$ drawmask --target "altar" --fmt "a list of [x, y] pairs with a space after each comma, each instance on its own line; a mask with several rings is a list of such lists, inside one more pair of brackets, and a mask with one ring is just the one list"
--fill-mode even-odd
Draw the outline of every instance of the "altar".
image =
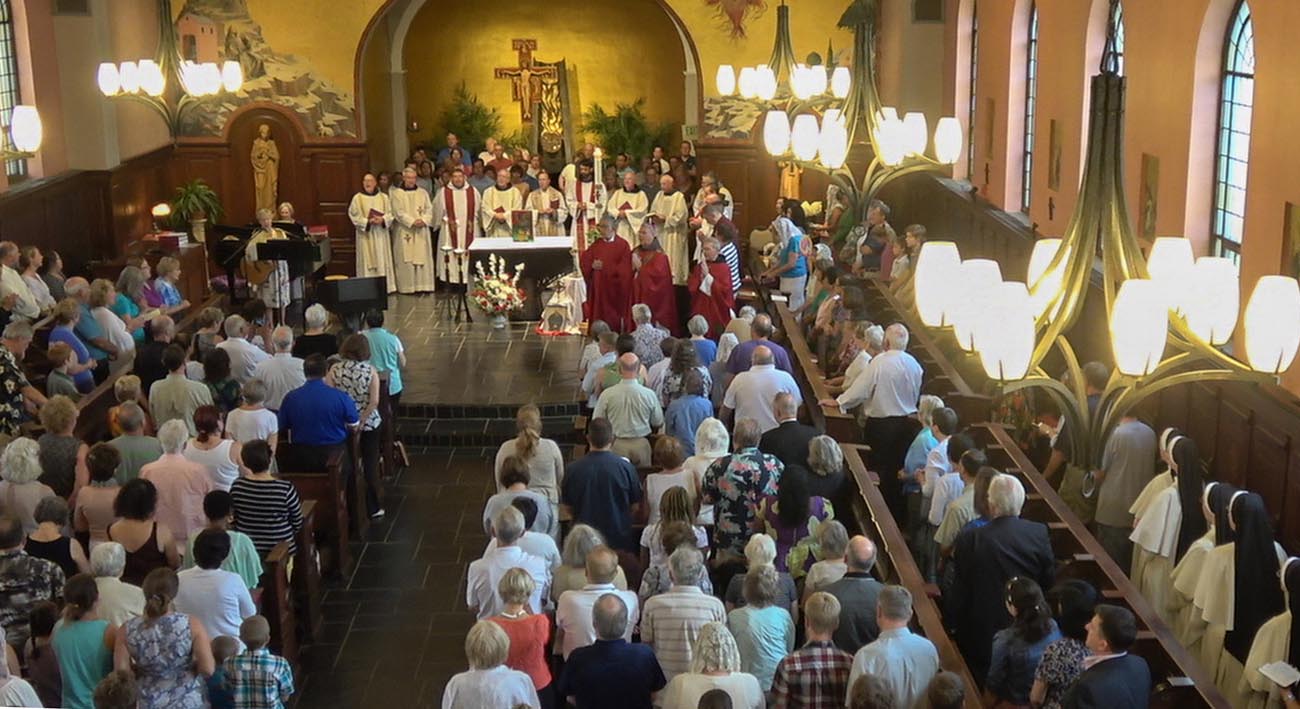
[[521, 241], [500, 237], [482, 237], [474, 239], [467, 250], [472, 254], [469, 266], [472, 274], [477, 274], [475, 263], [483, 262], [485, 269], [488, 256], [494, 254], [504, 259], [510, 268], [521, 262], [525, 265], [519, 284], [526, 294], [524, 308], [511, 316], [514, 320], [533, 321], [542, 319], [543, 306], [542, 297], [546, 284], [556, 281], [562, 276], [578, 269], [573, 249], [573, 237], [568, 235], [563, 236], [537, 237], [530, 241]]

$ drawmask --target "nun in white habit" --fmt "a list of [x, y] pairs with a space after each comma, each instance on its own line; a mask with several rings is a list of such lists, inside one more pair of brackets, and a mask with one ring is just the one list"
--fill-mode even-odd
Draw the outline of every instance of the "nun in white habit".
[[[1159, 454], [1166, 467], [1165, 471], [1154, 476], [1138, 495], [1129, 510], [1134, 518], [1134, 530], [1139, 527], [1146, 511], [1161, 493], [1175, 483], [1174, 479], [1169, 449], [1171, 441], [1180, 434], [1175, 428], [1166, 428], [1161, 433], [1158, 440], [1158, 448]], [[1133, 552], [1131, 569], [1129, 575], [1134, 584], [1145, 593], [1142, 580], [1144, 568], [1152, 556], [1135, 537], [1129, 537], [1135, 542]]]
[[1199, 657], [1202, 666], [1210, 676], [1216, 676], [1223, 651], [1224, 638], [1232, 619], [1234, 584], [1224, 583], [1225, 579], [1232, 579], [1235, 566], [1235, 528], [1229, 521], [1231, 508], [1246, 492], [1221, 482], [1213, 488], [1210, 497], [1210, 509], [1215, 513], [1216, 545], [1208, 554], [1195, 586], [1192, 601], [1205, 628], [1202, 636]]
[[1215, 515], [1210, 504], [1212, 492], [1221, 487], [1220, 483], [1208, 483], [1201, 495], [1201, 515], [1208, 525], [1205, 534], [1193, 541], [1188, 550], [1175, 565], [1171, 574], [1171, 588], [1167, 601], [1167, 611], [1172, 620], [1173, 631], [1180, 642], [1193, 656], [1198, 656], [1206, 624], [1201, 618], [1200, 611], [1193, 602], [1194, 594], [1210, 552], [1216, 545]]
[[1241, 691], [1247, 698], [1246, 709], [1280, 709], [1283, 705], [1280, 686], [1260, 673], [1261, 666], [1278, 661], [1284, 661], [1294, 666], [1300, 663], [1300, 629], [1295, 628], [1295, 623], [1300, 617], [1294, 610], [1300, 603], [1300, 558], [1290, 557], [1281, 567], [1281, 586], [1286, 599], [1286, 607], [1282, 612], [1265, 622], [1256, 635], [1245, 663]]
[[1231, 507], [1231, 517], [1236, 537], [1231, 584], [1222, 584], [1232, 589], [1231, 613], [1227, 623], [1223, 651], [1215, 674], [1215, 683], [1234, 707], [1245, 707], [1249, 702], [1249, 691], [1243, 692], [1244, 665], [1256, 635], [1265, 622], [1285, 609], [1285, 601], [1278, 581], [1281, 564], [1287, 557], [1275, 540], [1270, 518], [1262, 497], [1253, 491], [1237, 497]]
[[[1136, 552], [1147, 558], [1134, 579], [1145, 596], [1165, 622], [1172, 625], [1174, 618], [1169, 608], [1173, 569], [1197, 539], [1203, 536], [1208, 525], [1199, 510], [1202, 493], [1202, 466], [1197, 447], [1192, 439], [1176, 435], [1162, 442], [1161, 454], [1172, 464], [1167, 474], [1173, 476], [1174, 484], [1166, 487], [1153, 499], [1139, 519], [1131, 536]], [[1138, 566], [1135, 555], [1135, 574]]]

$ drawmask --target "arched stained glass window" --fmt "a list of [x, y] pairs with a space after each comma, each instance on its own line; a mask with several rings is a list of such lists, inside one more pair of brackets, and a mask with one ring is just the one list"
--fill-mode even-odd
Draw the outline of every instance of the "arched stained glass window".
[[1038, 70], [1038, 54], [1039, 22], [1036, 4], [1031, 4], [1028, 30], [1024, 116], [1022, 187], [1021, 211], [1028, 213], [1031, 205], [1033, 169], [1033, 151], [1035, 139], [1034, 123], [1035, 119]]
[[1212, 254], [1230, 258], [1239, 264], [1244, 226], [1255, 69], [1252, 20], [1248, 2], [1241, 0], [1232, 16], [1225, 43], [1219, 111], [1211, 240]]
[[[13, 149], [10, 131], [13, 110], [20, 100], [20, 91], [12, 9], [10, 0], [0, 0], [0, 144], [6, 149]], [[27, 174], [27, 160], [18, 159], [7, 161], [5, 167], [6, 173], [11, 181], [16, 178], [24, 178]]]

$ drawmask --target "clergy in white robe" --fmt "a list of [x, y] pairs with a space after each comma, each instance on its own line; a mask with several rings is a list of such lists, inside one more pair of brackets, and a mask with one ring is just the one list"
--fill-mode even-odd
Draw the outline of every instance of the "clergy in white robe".
[[707, 194], [714, 193], [719, 195], [723, 208], [725, 217], [729, 220], [733, 218], [734, 208], [734, 199], [731, 191], [721, 184], [713, 173], [706, 173], [701, 179], [700, 187], [692, 205], [692, 212], [697, 216], [702, 212]]
[[537, 175], [538, 188], [529, 193], [525, 208], [534, 211], [534, 235], [551, 237], [564, 235], [564, 224], [568, 215], [568, 211], [564, 194], [552, 186], [549, 173], [542, 169]]
[[405, 294], [431, 292], [435, 289], [435, 278], [432, 241], [433, 205], [429, 194], [416, 184], [416, 173], [414, 167], [407, 167], [403, 172], [403, 184], [394, 190], [391, 196], [396, 222], [393, 238], [393, 259], [397, 281], [397, 291]]
[[449, 184], [440, 189], [433, 203], [434, 211], [434, 223], [440, 225], [438, 247], [435, 254], [437, 277], [445, 283], [465, 284], [471, 281], [468, 249], [479, 230], [478, 212], [481, 196], [474, 187], [469, 184], [462, 168], [454, 168]]
[[1296, 616], [1292, 609], [1300, 600], [1300, 558], [1290, 557], [1283, 563], [1281, 571], [1281, 585], [1286, 601], [1286, 610], [1267, 621], [1258, 631], [1244, 665], [1241, 694], [1246, 700], [1245, 706], [1249, 709], [1282, 709], [1281, 687], [1260, 672], [1261, 666], [1280, 661], [1292, 664], [1300, 661], [1300, 656], [1293, 656], [1291, 648], [1295, 635], [1294, 620]]
[[356, 276], [361, 277], [385, 277], [388, 293], [396, 291], [396, 278], [393, 270], [390, 229], [395, 219], [389, 196], [378, 188], [378, 183], [374, 175], [367, 173], [363, 178], [363, 190], [354, 195], [348, 210], [349, 217], [356, 230]]
[[511, 184], [509, 171], [502, 170], [497, 173], [495, 185], [483, 193], [479, 213], [479, 219], [484, 238], [511, 238], [512, 216], [513, 211], [524, 208], [522, 194]]
[[585, 251], [588, 243], [587, 234], [598, 226], [603, 219], [607, 197], [604, 185], [594, 179], [593, 163], [588, 159], [582, 159], [577, 164], [576, 178], [567, 182], [564, 187], [567, 206], [573, 218], [570, 227], [570, 232], [579, 251]]
[[674, 285], [684, 286], [689, 278], [691, 265], [688, 250], [688, 215], [686, 199], [683, 194], [675, 189], [674, 178], [670, 175], [663, 175], [660, 179], [660, 191], [655, 197], [650, 209], [650, 216], [659, 226], [660, 241], [669, 261]]
[[630, 248], [635, 248], [638, 244], [638, 235], [642, 223], [647, 216], [649, 208], [649, 203], [645, 193], [638, 185], [635, 171], [630, 170], [622, 174], [622, 187], [614, 191], [607, 204], [607, 211], [615, 220], [616, 233], [628, 243]]

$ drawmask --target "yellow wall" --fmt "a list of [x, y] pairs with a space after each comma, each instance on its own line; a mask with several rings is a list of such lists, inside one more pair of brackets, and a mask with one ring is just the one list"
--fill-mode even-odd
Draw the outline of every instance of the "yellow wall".
[[[454, 87], [463, 80], [480, 101], [500, 111], [504, 134], [521, 129], [519, 104], [512, 100], [510, 81], [494, 78], [494, 68], [518, 66], [518, 54], [511, 47], [512, 38], [533, 38], [539, 41], [534, 58], [546, 61], [567, 60], [575, 118], [595, 103], [612, 112], [617, 102], [630, 103], [641, 96], [646, 99], [644, 110], [651, 123], [664, 122], [679, 125], [684, 121], [683, 83], [684, 59], [679, 38], [671, 20], [653, 0], [620, 0], [596, 4], [588, 0], [558, 0], [522, 5], [509, 13], [486, 13], [482, 4], [470, 0], [449, 0], [427, 4], [412, 21], [406, 40], [404, 62], [407, 72], [408, 113], [426, 127], [417, 138], [427, 138], [440, 124], [439, 117], [452, 98]], [[448, 33], [447, 27], [474, 27], [474, 32]]]

